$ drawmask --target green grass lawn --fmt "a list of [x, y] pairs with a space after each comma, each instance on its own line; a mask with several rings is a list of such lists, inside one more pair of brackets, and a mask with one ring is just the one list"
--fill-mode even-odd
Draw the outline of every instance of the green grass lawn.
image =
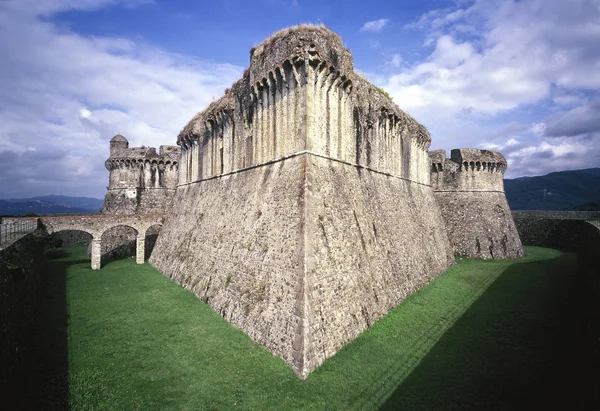
[[139, 410], [225, 410], [230, 409], [267, 410], [323, 409], [332, 410], [395, 409], [555, 409], [559, 406], [578, 409], [577, 364], [577, 304], [573, 291], [576, 287], [576, 255], [530, 246], [524, 259], [509, 261], [460, 260], [456, 266], [408, 299], [302, 381], [284, 363], [220, 317], [196, 297], [148, 265], [136, 265], [133, 259], [113, 261], [98, 271], [92, 271], [83, 246], [51, 251], [48, 283], [44, 290], [31, 350], [33, 363], [29, 377], [30, 401], [45, 408], [62, 408], [68, 403], [72, 409]]

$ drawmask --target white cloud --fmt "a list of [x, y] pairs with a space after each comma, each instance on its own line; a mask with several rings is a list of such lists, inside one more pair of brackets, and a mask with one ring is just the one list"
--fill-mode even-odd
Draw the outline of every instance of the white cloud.
[[385, 64], [391, 67], [396, 68], [400, 68], [403, 61], [403, 59], [401, 55], [397, 53], [393, 53], [395, 54], [392, 54], [390, 59]]
[[[561, 0], [543, 2], [531, 0], [520, 1], [487, 0], [475, 2], [470, 8], [447, 12], [429, 13], [421, 18], [418, 25], [427, 28], [436, 36], [435, 47], [427, 60], [391, 77], [386, 88], [395, 96], [398, 103], [408, 109], [426, 107], [439, 107], [454, 113], [466, 108], [493, 115], [527, 104], [535, 104], [547, 98], [554, 84], [564, 88], [581, 88], [596, 90], [600, 88], [600, 61], [597, 46], [600, 41], [600, 13], [597, 2], [582, 0], [574, 0], [567, 5]], [[468, 36], [464, 39], [453, 30], [456, 25], [479, 24], [479, 37]], [[419, 99], [406, 97], [419, 94]]]
[[[534, 170], [547, 171], [578, 166], [600, 166], [600, 149], [590, 148], [590, 142], [598, 143], [600, 108], [593, 96], [600, 95], [600, 2], [596, 0], [474, 0], [466, 8], [463, 1], [457, 8], [431, 11], [404, 28], [425, 30], [424, 48], [431, 48], [426, 58], [411, 65], [404, 64], [382, 84], [401, 108], [405, 109], [426, 125], [432, 133], [434, 148], [454, 148], [456, 144], [500, 148], [511, 156], [511, 172], [532, 174]], [[521, 120], [530, 118], [529, 125], [520, 124], [518, 129], [503, 129], [503, 125], [512, 115]]]
[[176, 55], [131, 39], [99, 37], [85, 37], [56, 26], [48, 18], [53, 13], [70, 9], [93, 10], [115, 4], [134, 7], [148, 2], [143, 0], [120, 2], [113, 0], [55, 0], [43, 2], [26, 1], [0, 2], [0, 154], [5, 153], [5, 159], [13, 158], [17, 167], [34, 169], [26, 159], [28, 150], [35, 147], [39, 156], [49, 155], [42, 163], [49, 170], [41, 182], [27, 176], [28, 172], [15, 170], [13, 179], [3, 180], [0, 186], [0, 197], [54, 193], [103, 196], [108, 176], [103, 164], [108, 155], [108, 139], [117, 132], [125, 135], [132, 145], [149, 145], [174, 144], [179, 130], [215, 96], [219, 96], [241, 74], [242, 68], [230, 65], [203, 62], [188, 56]]
[[383, 28], [389, 23], [390, 19], [386, 18], [367, 22], [361, 27], [360, 31], [363, 32], [372, 32], [376, 33], [382, 31]]

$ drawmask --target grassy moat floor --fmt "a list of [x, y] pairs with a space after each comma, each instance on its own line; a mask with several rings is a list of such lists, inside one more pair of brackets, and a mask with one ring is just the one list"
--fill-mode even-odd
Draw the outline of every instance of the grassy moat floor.
[[525, 258], [512, 261], [460, 260], [457, 265], [412, 296], [317, 369], [304, 381], [299, 380], [286, 364], [221, 318], [210, 307], [147, 264], [137, 266], [133, 259], [113, 261], [98, 271], [92, 271], [83, 246], [50, 251], [49, 276], [42, 296], [30, 352], [31, 363], [25, 379], [26, 398], [31, 408], [46, 409], [107, 410], [267, 410], [345, 410], [384, 409], [420, 410], [515, 409], [580, 409], [584, 388], [579, 383], [581, 353], [578, 349], [577, 256], [549, 249], [529, 247]]

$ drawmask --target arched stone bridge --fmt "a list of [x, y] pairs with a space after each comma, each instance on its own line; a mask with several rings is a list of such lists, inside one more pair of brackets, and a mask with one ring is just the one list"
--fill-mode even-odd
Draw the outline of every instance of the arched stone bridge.
[[40, 217], [39, 220], [49, 233], [67, 230], [77, 230], [87, 232], [92, 236], [91, 259], [91, 265], [92, 269], [96, 270], [101, 268], [101, 244], [102, 234], [113, 227], [122, 226], [130, 227], [136, 231], [136, 264], [144, 264], [145, 246], [145, 238], [146, 232], [151, 226], [163, 224], [166, 214], [136, 214], [126, 215], [122, 214], [118, 215], [105, 214], [95, 215], [67, 216], [56, 216]]

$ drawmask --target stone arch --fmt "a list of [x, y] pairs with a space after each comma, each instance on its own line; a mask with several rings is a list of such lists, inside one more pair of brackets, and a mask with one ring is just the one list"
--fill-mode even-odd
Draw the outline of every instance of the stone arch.
[[132, 257], [136, 255], [137, 240], [139, 232], [139, 229], [133, 224], [129, 224], [126, 222], [115, 222], [114, 224], [106, 225], [103, 227], [100, 233], [99, 239], [101, 243], [101, 250], [100, 252], [102, 260], [108, 261], [112, 260]]
[[145, 228], [143, 232], [144, 238], [144, 259], [148, 259], [152, 252], [156, 243], [159, 233], [162, 228], [163, 224], [162, 222], [157, 222]]
[[94, 238], [94, 232], [83, 228], [74, 228], [71, 227], [58, 230], [54, 230], [51, 234], [56, 238], [61, 241], [61, 245], [64, 247], [82, 245], [89, 246]]

